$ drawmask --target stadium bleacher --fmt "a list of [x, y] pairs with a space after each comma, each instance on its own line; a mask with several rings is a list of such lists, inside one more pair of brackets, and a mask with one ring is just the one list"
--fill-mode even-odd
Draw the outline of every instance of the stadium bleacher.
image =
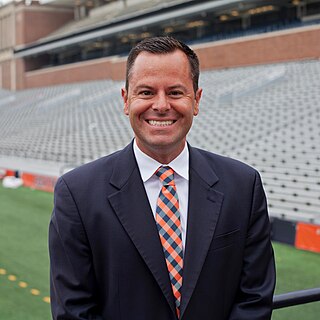
[[[204, 90], [199, 116], [195, 118], [194, 125], [189, 136], [189, 141], [192, 145], [241, 160], [255, 167], [260, 171], [268, 197], [268, 202], [271, 216], [320, 224], [320, 89], [320, 60], [305, 61], [273, 64], [202, 72], [200, 82]], [[106, 80], [11, 92], [0, 89], [0, 167], [7, 163], [19, 163], [20, 168], [32, 164], [40, 167], [47, 163], [50, 168], [55, 167], [57, 172], [61, 172], [62, 168], [77, 166], [117, 150], [129, 143], [133, 135], [128, 119], [123, 115], [120, 89], [123, 83]]]

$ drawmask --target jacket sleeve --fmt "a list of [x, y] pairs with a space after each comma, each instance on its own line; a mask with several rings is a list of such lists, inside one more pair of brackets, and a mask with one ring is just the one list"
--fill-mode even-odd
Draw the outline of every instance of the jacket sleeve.
[[91, 251], [88, 242], [85, 230], [80, 217], [77, 206], [69, 189], [63, 178], [59, 178], [55, 188], [54, 207], [49, 227], [50, 278], [51, 302], [51, 307], [53, 320], [93, 320], [102, 320], [102, 316], [99, 313], [99, 308], [97, 300], [97, 289], [91, 256]]
[[235, 302], [228, 320], [267, 320], [271, 319], [273, 295], [275, 286], [275, 269], [274, 256], [270, 238], [270, 224], [267, 209], [267, 204], [265, 195], [259, 174], [257, 172], [253, 192], [252, 208], [251, 212], [243, 258], [243, 265], [241, 278], [238, 291]]

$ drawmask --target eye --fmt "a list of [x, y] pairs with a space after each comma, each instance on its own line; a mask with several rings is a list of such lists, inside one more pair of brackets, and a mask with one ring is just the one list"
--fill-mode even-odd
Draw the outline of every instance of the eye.
[[147, 97], [153, 95], [152, 91], [148, 90], [143, 90], [139, 92], [139, 95], [142, 96]]
[[183, 92], [179, 90], [174, 90], [170, 91], [169, 95], [176, 98], [181, 97], [183, 94]]

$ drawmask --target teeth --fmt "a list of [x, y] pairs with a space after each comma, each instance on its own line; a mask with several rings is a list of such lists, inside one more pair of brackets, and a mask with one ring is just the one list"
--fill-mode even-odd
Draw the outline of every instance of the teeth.
[[162, 121], [150, 120], [148, 121], [150, 125], [157, 126], [168, 126], [174, 123], [173, 122], [172, 120], [168, 121]]

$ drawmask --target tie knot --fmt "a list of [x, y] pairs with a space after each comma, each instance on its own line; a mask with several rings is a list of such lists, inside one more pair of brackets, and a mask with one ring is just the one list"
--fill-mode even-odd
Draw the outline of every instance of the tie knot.
[[173, 169], [168, 166], [160, 166], [156, 172], [156, 174], [159, 178], [163, 184], [164, 185], [173, 185], [174, 183], [174, 173]]

